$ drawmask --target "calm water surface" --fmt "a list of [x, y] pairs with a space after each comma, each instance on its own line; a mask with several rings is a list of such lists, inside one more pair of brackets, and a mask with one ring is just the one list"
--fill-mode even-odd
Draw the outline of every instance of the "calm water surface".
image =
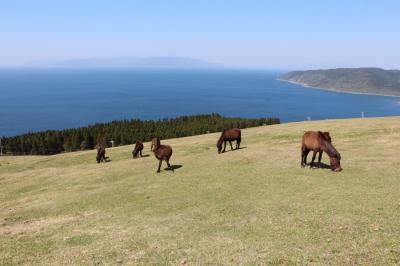
[[383, 116], [400, 115], [400, 98], [349, 94], [309, 89], [275, 79], [282, 72], [272, 71], [232, 70], [157, 70], [111, 69], [75, 70], [23, 69], [14, 70], [1, 69], [0, 74], [0, 135], [8, 136], [33, 131], [49, 129], [58, 129], [82, 126], [89, 124], [127, 118], [155, 119], [202, 113], [216, 112], [226, 116], [255, 117], [278, 117], [284, 122], [306, 120], [309, 116], [312, 120], [323, 119], [360, 117], [361, 111], [367, 116]]

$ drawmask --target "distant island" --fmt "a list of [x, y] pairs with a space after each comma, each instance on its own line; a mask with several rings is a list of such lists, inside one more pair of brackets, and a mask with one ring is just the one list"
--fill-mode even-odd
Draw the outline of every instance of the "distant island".
[[35, 61], [24, 64], [28, 67], [43, 67], [76, 68], [218, 68], [223, 66], [221, 64], [208, 62], [198, 59], [185, 57], [165, 56], [136, 57], [128, 56], [122, 56], [120, 57], [106, 57], [92, 58], [74, 59], [58, 61]]
[[338, 68], [336, 69], [320, 70], [298, 71], [290, 72], [279, 77], [278, 79], [294, 83], [301, 84], [308, 87], [344, 92], [392, 96], [400, 96], [400, 70], [386, 70], [378, 68]]

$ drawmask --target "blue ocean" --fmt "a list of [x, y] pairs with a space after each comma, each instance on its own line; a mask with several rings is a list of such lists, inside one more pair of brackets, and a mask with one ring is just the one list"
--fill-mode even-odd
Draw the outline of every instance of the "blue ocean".
[[225, 69], [211, 70], [115, 69], [1, 69], [0, 73], [0, 136], [7, 136], [50, 129], [60, 129], [83, 126], [93, 123], [132, 118], [149, 119], [171, 118], [176, 116], [215, 112], [225, 116], [256, 118], [261, 117], [278, 117], [283, 122], [340, 118], [360, 117], [362, 111], [366, 117], [400, 115], [400, 98], [339, 93], [307, 88], [275, 79], [284, 72], [255, 70], [229, 70]]

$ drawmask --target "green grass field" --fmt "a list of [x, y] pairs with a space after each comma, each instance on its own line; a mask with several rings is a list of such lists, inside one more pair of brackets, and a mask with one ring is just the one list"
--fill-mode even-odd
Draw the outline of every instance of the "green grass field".
[[[173, 172], [165, 170], [156, 175], [157, 161], [149, 151], [150, 144], [146, 142], [144, 153], [151, 156], [133, 160], [131, 156], [132, 145], [108, 149], [106, 154], [113, 161], [101, 164], [95, 163], [95, 150], [47, 156], [0, 157], [0, 265], [27, 264], [50, 265], [136, 264], [189, 265], [235, 265], [340, 264], [383, 265], [400, 264], [400, 117], [372, 119], [332, 120], [275, 125], [242, 130], [243, 149], [218, 155], [215, 144], [219, 134], [212, 134], [161, 141], [173, 146], [172, 164], [182, 166]], [[335, 146], [342, 155], [343, 172], [335, 173], [327, 169], [300, 168], [300, 145], [304, 130], [319, 130], [330, 131]], [[323, 162], [329, 164], [328, 157], [324, 155]]]

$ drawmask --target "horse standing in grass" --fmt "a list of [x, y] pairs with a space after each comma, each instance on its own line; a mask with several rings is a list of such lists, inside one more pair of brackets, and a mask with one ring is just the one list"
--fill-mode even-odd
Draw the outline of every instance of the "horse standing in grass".
[[156, 158], [159, 160], [159, 164], [157, 172], [158, 173], [160, 172], [161, 164], [162, 166], [162, 161], [165, 160], [169, 169], [173, 170], [170, 165], [169, 160], [172, 155], [172, 148], [168, 145], [161, 145], [160, 140], [159, 138], [153, 138], [152, 141], [151, 149], [154, 153]]
[[340, 166], [341, 155], [334, 147], [331, 143], [331, 138], [328, 132], [312, 131], [308, 131], [304, 133], [302, 140], [301, 153], [301, 166], [304, 167], [307, 162], [307, 156], [310, 151], [313, 151], [313, 155], [312, 160], [310, 164], [310, 168], [312, 168], [314, 163], [315, 158], [317, 153], [319, 153], [319, 167], [321, 166], [320, 161], [322, 156], [322, 152], [326, 152], [330, 159], [330, 165], [332, 170], [336, 172], [342, 171], [341, 164]]
[[97, 163], [103, 162], [104, 161], [105, 163], [106, 159], [105, 155], [106, 151], [106, 146], [104, 145], [98, 144], [96, 145], [97, 153], [96, 159]]
[[134, 149], [132, 152], [133, 158], [142, 157], [142, 151], [144, 147], [142, 142], [140, 141], [136, 141]]
[[[238, 128], [232, 128], [234, 129], [225, 130], [222, 132], [220, 138], [219, 138], [217, 143], [218, 153], [225, 152], [226, 144], [227, 141], [229, 141], [231, 148], [231, 150], [233, 150], [232, 141], [236, 141], [236, 149], [238, 149], [240, 148], [241, 138], [241, 130]], [[222, 150], [222, 144], [224, 144], [224, 148]]]

